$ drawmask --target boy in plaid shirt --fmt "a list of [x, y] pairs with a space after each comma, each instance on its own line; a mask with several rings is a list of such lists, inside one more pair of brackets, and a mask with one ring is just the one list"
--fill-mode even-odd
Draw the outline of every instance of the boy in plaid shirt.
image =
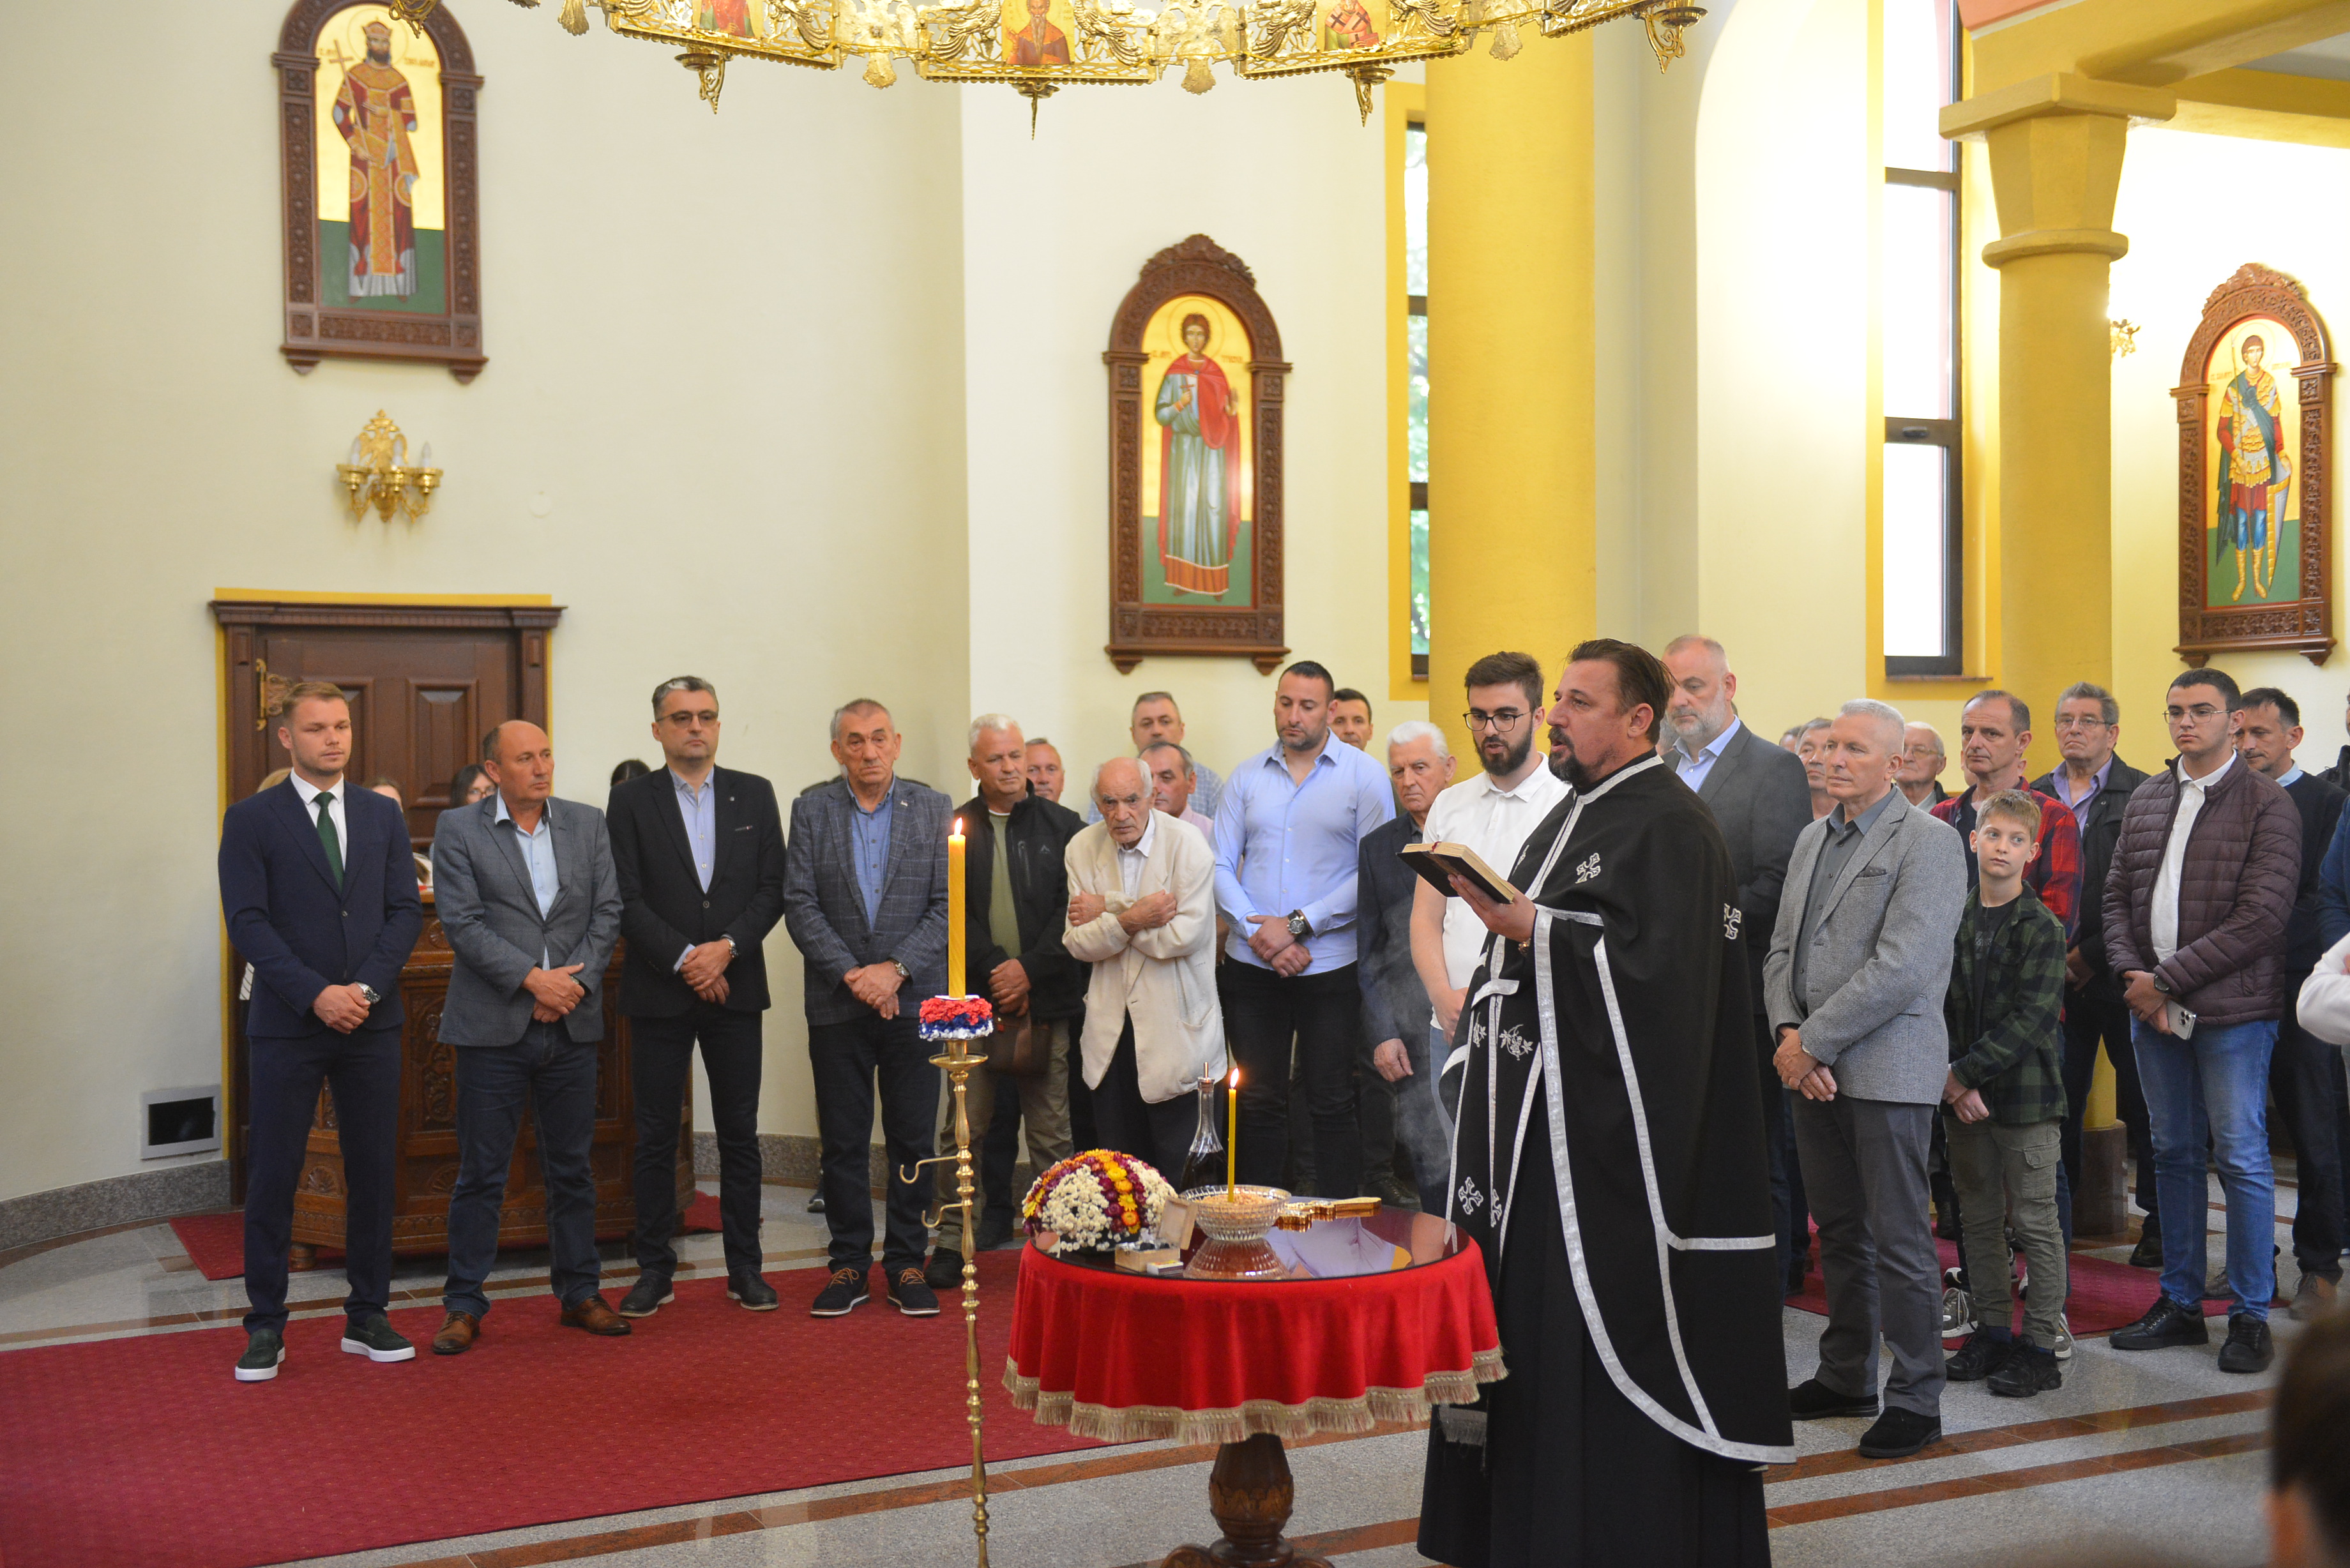
[[[2066, 1107], [2062, 1078], [2060, 1020], [2067, 945], [2063, 923], [2024, 883], [2038, 849], [2043, 809], [2034, 795], [2012, 790], [1995, 793], [1981, 805], [1971, 844], [1981, 874], [1960, 924], [1945, 1010], [1952, 1059], [1943, 1094], [1949, 1159], [1963, 1221], [1962, 1251], [1979, 1327], [1947, 1364], [1950, 1381], [1984, 1380], [1993, 1394], [2024, 1397], [2062, 1385], [2056, 1356], [2069, 1279], [2055, 1200], [2059, 1130]], [[2015, 1338], [2007, 1227], [2010, 1216], [2029, 1267], [2024, 1335]]]

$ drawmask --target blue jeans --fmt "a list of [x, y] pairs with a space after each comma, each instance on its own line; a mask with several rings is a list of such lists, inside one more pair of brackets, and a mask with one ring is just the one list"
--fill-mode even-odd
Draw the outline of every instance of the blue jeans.
[[449, 1270], [443, 1295], [445, 1310], [485, 1316], [489, 1306], [483, 1284], [495, 1262], [504, 1196], [525, 1104], [530, 1103], [546, 1191], [551, 1288], [567, 1309], [598, 1292], [601, 1267], [595, 1241], [596, 1188], [589, 1158], [596, 1115], [598, 1044], [571, 1042], [564, 1024], [532, 1023], [517, 1044], [504, 1047], [461, 1047], [455, 1052], [460, 1173], [452, 1195], [449, 1220]]
[[2227, 1199], [2227, 1280], [2237, 1303], [2232, 1310], [2265, 1322], [2274, 1290], [2274, 1187], [2265, 1115], [2270, 1064], [2279, 1028], [2275, 1021], [2199, 1028], [2184, 1041], [2134, 1020], [2131, 1036], [2150, 1119], [2163, 1248], [2162, 1291], [2172, 1302], [2199, 1315], [2206, 1267], [2206, 1137]]

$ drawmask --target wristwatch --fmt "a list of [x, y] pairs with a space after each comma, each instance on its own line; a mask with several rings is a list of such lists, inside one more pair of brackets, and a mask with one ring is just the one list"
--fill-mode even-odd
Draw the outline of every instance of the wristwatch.
[[731, 935], [722, 933], [721, 940], [724, 941], [729, 950], [730, 961], [739, 956], [739, 950], [736, 944]]
[[369, 1006], [380, 1003], [382, 998], [372, 987], [363, 982], [354, 982], [354, 988]]
[[1293, 910], [1286, 918], [1287, 929], [1293, 938], [1301, 940], [1310, 937], [1313, 933], [1310, 923], [1301, 910]]
[[889, 961], [899, 975], [902, 981], [910, 979], [910, 972], [903, 962], [892, 957]]
[[2173, 994], [2172, 987], [2158, 971], [2149, 974], [2155, 989], [2166, 996]]

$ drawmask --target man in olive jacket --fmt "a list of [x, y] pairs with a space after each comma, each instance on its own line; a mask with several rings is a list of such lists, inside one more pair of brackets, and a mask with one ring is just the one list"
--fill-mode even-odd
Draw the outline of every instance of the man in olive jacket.
[[2265, 1116], [2268, 1074], [2282, 1009], [2281, 965], [2285, 925], [2297, 898], [2302, 832], [2300, 817], [2285, 790], [2238, 758], [2231, 742], [2241, 694], [2223, 671], [2189, 670], [2169, 687], [2166, 714], [2178, 760], [2132, 792], [2103, 898], [2108, 961], [2134, 1016], [2133, 1043], [2149, 1109], [2163, 1226], [2162, 1294], [2142, 1320], [2111, 1335], [2117, 1351], [2208, 1343], [2201, 1306], [2206, 1256], [2205, 1129], [2227, 1199], [2228, 1279], [2234, 1301], [2221, 1371], [2261, 1372], [2273, 1356], [2266, 1316], [2273, 1292], [2274, 1189]]

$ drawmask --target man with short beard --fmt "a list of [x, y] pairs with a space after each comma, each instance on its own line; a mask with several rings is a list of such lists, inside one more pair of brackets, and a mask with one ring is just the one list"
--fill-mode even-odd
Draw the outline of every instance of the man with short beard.
[[1480, 1244], [1509, 1373], [1483, 1388], [1476, 1411], [1444, 1406], [1432, 1424], [1417, 1544], [1422, 1555], [1462, 1568], [1560, 1568], [1657, 1563], [1718, 1568], [1769, 1562], [1761, 1467], [1793, 1459], [1747, 988], [1729, 853], [1702, 803], [1669, 774], [1654, 748], [1673, 683], [1659, 660], [1636, 646], [1598, 639], [1573, 650], [1553, 709], [1571, 788], [1527, 836], [1507, 876], [1523, 892], [1500, 905], [1458, 877], [1451, 886], [1490, 935], [1473, 975], [1447, 1216]]
[[[1523, 652], [1500, 651], [1476, 660], [1463, 677], [1467, 706], [1462, 718], [1477, 747], [1478, 772], [1442, 792], [1429, 811], [1421, 839], [1463, 843], [1496, 871], [1513, 864], [1527, 837], [1567, 793], [1563, 777], [1534, 755], [1534, 735], [1544, 715], [1544, 678], [1538, 659]], [[1427, 1071], [1441, 1078], [1454, 1051], [1468, 984], [1486, 941], [1486, 929], [1469, 906], [1423, 882], [1415, 882], [1410, 955], [1430, 1002], [1430, 1015], [1419, 1024], [1425, 1039]], [[1449, 1139], [1451, 1128], [1449, 1114], [1443, 1127]]]
[[1675, 687], [1665, 718], [1673, 739], [1665, 757], [1711, 811], [1728, 847], [1737, 882], [1741, 947], [1747, 960], [1781, 1273], [1791, 1293], [1799, 1287], [1809, 1235], [1797, 1236], [1802, 1210], [1790, 1185], [1794, 1162], [1786, 1094], [1771, 1062], [1774, 1047], [1764, 1005], [1761, 973], [1777, 917], [1787, 862], [1795, 839], [1810, 820], [1808, 778], [1799, 759], [1763, 740], [1742, 725], [1734, 702], [1739, 684], [1720, 642], [1691, 633], [1669, 643], [1662, 659]]

